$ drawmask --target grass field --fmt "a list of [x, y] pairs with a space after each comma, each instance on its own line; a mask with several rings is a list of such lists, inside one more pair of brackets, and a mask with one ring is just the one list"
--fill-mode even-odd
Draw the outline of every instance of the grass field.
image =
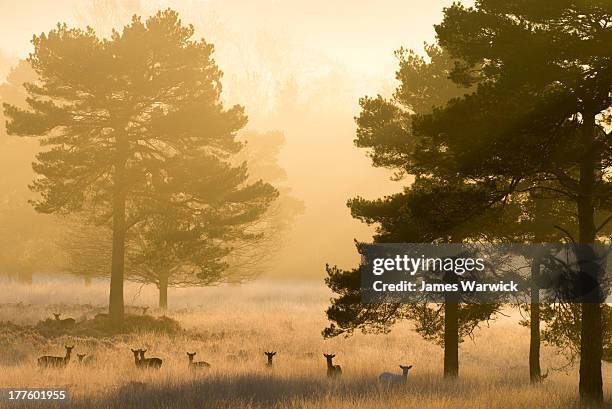
[[[552, 349], [543, 348], [542, 367], [551, 373], [542, 385], [531, 387], [528, 378], [528, 330], [518, 325], [518, 315], [512, 312], [477, 331], [474, 341], [466, 340], [460, 349], [460, 379], [452, 381], [442, 379], [442, 348], [424, 341], [412, 331], [409, 323], [397, 326], [389, 335], [361, 335], [324, 341], [319, 333], [327, 325], [324, 313], [330, 294], [320, 282], [283, 282], [263, 281], [244, 286], [175, 290], [170, 292], [171, 309], [166, 314], [178, 320], [185, 330], [177, 334], [143, 333], [100, 338], [86, 337], [63, 337], [47, 339], [28, 327], [58, 311], [81, 321], [100, 311], [106, 302], [106, 284], [101, 282], [85, 287], [79, 282], [54, 282], [33, 284], [5, 283], [0, 308], [0, 387], [67, 387], [71, 393], [69, 408], [229, 408], [444, 408], [560, 408], [577, 407], [577, 370], [555, 371], [566, 361]], [[65, 370], [38, 370], [35, 359], [42, 354], [64, 355], [63, 344], [75, 344], [72, 361]], [[125, 298], [130, 310], [138, 312], [137, 306], [156, 304], [154, 289], [127, 285]], [[148, 348], [148, 355], [162, 358], [164, 362], [160, 371], [145, 371], [136, 369], [130, 348]], [[376, 376], [383, 371], [400, 372], [399, 364], [413, 364], [408, 383], [391, 387], [379, 384]], [[327, 380], [323, 352], [335, 353], [343, 371], [342, 379]], [[211, 369], [195, 373], [188, 370], [186, 351], [197, 351], [196, 359], [211, 362]], [[606, 401], [612, 401], [612, 365], [603, 363]], [[75, 353], [89, 353], [97, 359], [91, 366], [78, 365]], [[277, 350], [273, 370], [265, 367], [264, 350]], [[161, 311], [151, 308], [148, 315], [162, 315]], [[1, 408], [17, 406], [0, 401]], [[35, 407], [54, 407], [46, 402]]]

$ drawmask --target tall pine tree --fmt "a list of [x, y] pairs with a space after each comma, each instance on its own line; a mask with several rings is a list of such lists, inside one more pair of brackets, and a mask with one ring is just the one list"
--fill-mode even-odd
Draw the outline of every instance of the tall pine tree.
[[[479, 235], [486, 217], [491, 218], [490, 205], [498, 201], [498, 195], [487, 185], [470, 184], [440, 170], [436, 172], [423, 172], [414, 155], [416, 146], [423, 142], [411, 131], [414, 114], [431, 112], [434, 107], [443, 105], [450, 99], [459, 97], [469, 91], [448, 79], [455, 62], [441, 49], [435, 46], [426, 46], [429, 62], [412, 52], [401, 49], [398, 53], [400, 67], [396, 75], [399, 85], [391, 99], [363, 97], [360, 102], [362, 110], [357, 120], [358, 129], [355, 144], [359, 147], [368, 149], [374, 166], [386, 167], [394, 170], [397, 180], [415, 177], [414, 182], [400, 193], [377, 200], [368, 200], [358, 197], [350, 200], [348, 204], [354, 217], [366, 223], [377, 225], [376, 242], [458, 243]], [[329, 266], [327, 284], [337, 295], [326, 313], [332, 324], [323, 332], [326, 337], [352, 333], [356, 329], [368, 332], [387, 332], [395, 322], [405, 319], [416, 321], [418, 333], [444, 347], [444, 375], [453, 377], [459, 374], [459, 344], [481, 322], [494, 316], [499, 309], [499, 304], [478, 305], [462, 303], [452, 299], [440, 305], [428, 303], [413, 305], [389, 304], [361, 304], [359, 270], [345, 271]], [[445, 163], [435, 163], [443, 168]]]
[[[510, 191], [529, 186], [555, 191], [575, 206], [578, 224], [576, 242], [589, 245], [600, 240], [612, 208], [610, 200], [612, 190], [608, 179], [611, 151], [608, 128], [612, 86], [612, 55], [606, 45], [612, 37], [612, 6], [606, 1], [587, 2], [568, 0], [552, 3], [544, 0], [525, 1], [479, 0], [472, 9], [456, 4], [445, 10], [445, 20], [436, 28], [440, 44], [458, 61], [451, 75], [456, 82], [478, 87], [475, 94], [452, 103], [420, 121], [418, 134], [428, 141], [420, 151], [431, 159], [454, 164], [454, 174], [479, 180], [503, 176], [511, 181], [505, 188]], [[601, 288], [582, 304], [579, 393], [583, 400], [601, 402], [603, 398], [601, 362], [603, 337], [602, 302], [605, 289]]]
[[[135, 16], [121, 32], [114, 31], [109, 39], [100, 39], [91, 28], [83, 30], [62, 25], [33, 39], [34, 50], [28, 59], [40, 80], [27, 86], [29, 110], [5, 104], [9, 134], [37, 136], [47, 149], [38, 155], [34, 168], [37, 174], [31, 188], [41, 195], [35, 203], [36, 210], [46, 213], [72, 213], [87, 209], [96, 223], [112, 228], [112, 249], [109, 314], [114, 325], [122, 325], [124, 312], [123, 291], [126, 236], [131, 229], [151, 222], [169, 206], [193, 214], [220, 214], [222, 208], [229, 212], [222, 216], [235, 232], [256, 212], [276, 197], [275, 188], [262, 182], [247, 184], [245, 167], [233, 167], [227, 163], [242, 147], [234, 138], [247, 120], [240, 105], [225, 109], [220, 99], [222, 74], [212, 57], [213, 46], [205, 41], [193, 39], [194, 28], [182, 24], [176, 12], [166, 9], [144, 21]], [[201, 183], [207, 179], [224, 181], [211, 188], [211, 184]], [[232, 207], [229, 202], [243, 204]]]

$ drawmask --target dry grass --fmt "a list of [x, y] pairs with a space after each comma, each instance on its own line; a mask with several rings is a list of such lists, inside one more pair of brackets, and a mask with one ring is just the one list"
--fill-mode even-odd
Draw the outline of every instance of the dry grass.
[[[518, 317], [503, 318], [478, 331], [475, 341], [465, 341], [460, 350], [461, 372], [459, 381], [442, 380], [442, 349], [424, 341], [412, 331], [409, 324], [399, 326], [387, 336], [364, 335], [323, 341], [320, 332], [326, 324], [324, 312], [330, 295], [320, 283], [292, 283], [260, 282], [242, 287], [178, 290], [170, 292], [170, 301], [176, 306], [167, 314], [180, 321], [186, 331], [176, 335], [149, 333], [115, 336], [111, 338], [66, 337], [47, 340], [30, 331], [4, 324], [0, 329], [0, 387], [20, 387], [67, 386], [71, 393], [70, 408], [232, 408], [388, 408], [392, 407], [445, 408], [564, 408], [576, 406], [577, 372], [575, 367], [566, 372], [553, 371], [541, 386], [529, 386], [527, 365], [528, 331], [517, 324]], [[106, 302], [106, 288], [102, 282], [86, 288], [79, 283], [50, 282], [29, 286], [7, 282], [0, 303], [0, 321], [12, 321], [21, 325], [32, 325], [56, 310], [82, 320], [97, 312]], [[63, 354], [63, 343], [76, 343], [75, 352], [93, 354], [98, 361], [88, 368], [73, 362], [64, 370], [37, 370], [36, 357], [44, 353]], [[391, 388], [378, 384], [377, 373], [387, 370], [398, 372], [400, 362], [414, 365], [408, 384]], [[148, 347], [149, 355], [164, 359], [162, 370], [156, 372], [136, 370], [129, 347]], [[125, 299], [132, 305], [154, 305], [154, 290], [129, 285]], [[344, 371], [341, 381], [328, 381], [322, 352], [334, 352]], [[205, 360], [213, 364], [210, 370], [194, 374], [187, 370], [187, 350], [197, 351], [196, 360]], [[564, 362], [553, 350], [543, 349], [543, 368], [559, 366]], [[278, 350], [273, 371], [265, 368], [264, 350]], [[604, 364], [607, 401], [611, 400], [612, 365]]]

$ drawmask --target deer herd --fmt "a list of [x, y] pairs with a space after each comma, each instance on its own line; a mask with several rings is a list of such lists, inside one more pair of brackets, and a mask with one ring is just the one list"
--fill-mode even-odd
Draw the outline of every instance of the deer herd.
[[[74, 346], [65, 345], [65, 356], [40, 356], [37, 361], [39, 368], [64, 368], [69, 364]], [[146, 349], [131, 349], [134, 359], [135, 366], [140, 369], [160, 369], [163, 362], [162, 358], [154, 357], [145, 357]], [[412, 366], [400, 365], [402, 372], [401, 374], [386, 372], [381, 373], [378, 378], [380, 382], [399, 383], [404, 383], [407, 381], [408, 373]], [[342, 374], [342, 367], [333, 363], [336, 354], [323, 354], [326, 360], [327, 376], [330, 378], [339, 378]], [[210, 368], [211, 364], [204, 361], [193, 361], [197, 352], [186, 352], [188, 360], [188, 369], [194, 370]], [[78, 360], [78, 364], [85, 365], [92, 364], [95, 360], [95, 356], [84, 354], [77, 354]], [[277, 351], [265, 351], [264, 354], [267, 358], [265, 365], [268, 369], [273, 369], [273, 359]], [[74, 319], [71, 318], [60, 320], [60, 314], [54, 314], [55, 320], [60, 322], [64, 325], [74, 325]]]
[[[63, 368], [67, 366], [71, 359], [71, 354], [74, 347], [65, 345], [65, 356], [42, 356], [38, 358], [38, 366], [41, 368]], [[145, 358], [146, 349], [131, 349], [134, 359], [135, 367], [142, 369], [160, 369], [163, 362], [162, 358], [155, 357]], [[399, 365], [402, 370], [402, 374], [396, 374], [388, 372], [381, 373], [378, 378], [382, 382], [400, 382], [405, 383], [407, 380], [408, 373], [412, 366]], [[323, 354], [326, 360], [327, 368], [327, 376], [331, 378], [336, 378], [342, 376], [342, 370], [340, 365], [333, 364], [333, 359], [336, 354]], [[188, 369], [194, 370], [210, 368], [212, 365], [204, 361], [193, 361], [197, 352], [187, 352], [188, 362]], [[85, 365], [93, 363], [94, 357], [86, 354], [77, 354], [79, 364]], [[264, 354], [267, 358], [265, 365], [268, 369], [273, 369], [273, 358], [277, 353], [265, 351]]]

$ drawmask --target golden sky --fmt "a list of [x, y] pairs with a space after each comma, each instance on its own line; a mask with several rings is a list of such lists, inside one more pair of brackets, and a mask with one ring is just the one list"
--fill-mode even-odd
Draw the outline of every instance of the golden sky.
[[353, 118], [358, 112], [358, 97], [380, 93], [388, 96], [393, 89], [396, 62], [392, 52], [401, 46], [421, 51], [425, 41], [432, 42], [434, 38], [433, 25], [441, 20], [442, 8], [451, 4], [451, 0], [191, 0], [178, 1], [144, 0], [22, 0], [18, 1], [0, 0], [0, 80], [4, 77], [10, 65], [30, 51], [32, 34], [48, 31], [58, 22], [79, 26], [90, 25], [106, 36], [112, 27], [122, 27], [134, 13], [146, 16], [161, 8], [171, 7], [179, 12], [184, 22], [194, 24], [197, 34], [215, 45], [215, 57], [224, 73], [224, 99], [229, 103], [238, 103], [245, 106], [250, 119], [248, 129], [260, 131], [279, 130], [284, 132], [287, 141], [280, 158], [288, 174], [287, 182], [294, 195], [304, 201], [307, 210], [296, 222], [271, 269], [273, 275], [321, 277], [326, 263], [352, 268], [358, 261], [353, 242], [353, 238], [368, 241], [373, 229], [351, 219], [345, 200], [357, 195], [374, 198], [400, 190], [402, 184], [389, 181], [390, 172], [372, 168], [364, 152], [353, 145], [355, 127]]

